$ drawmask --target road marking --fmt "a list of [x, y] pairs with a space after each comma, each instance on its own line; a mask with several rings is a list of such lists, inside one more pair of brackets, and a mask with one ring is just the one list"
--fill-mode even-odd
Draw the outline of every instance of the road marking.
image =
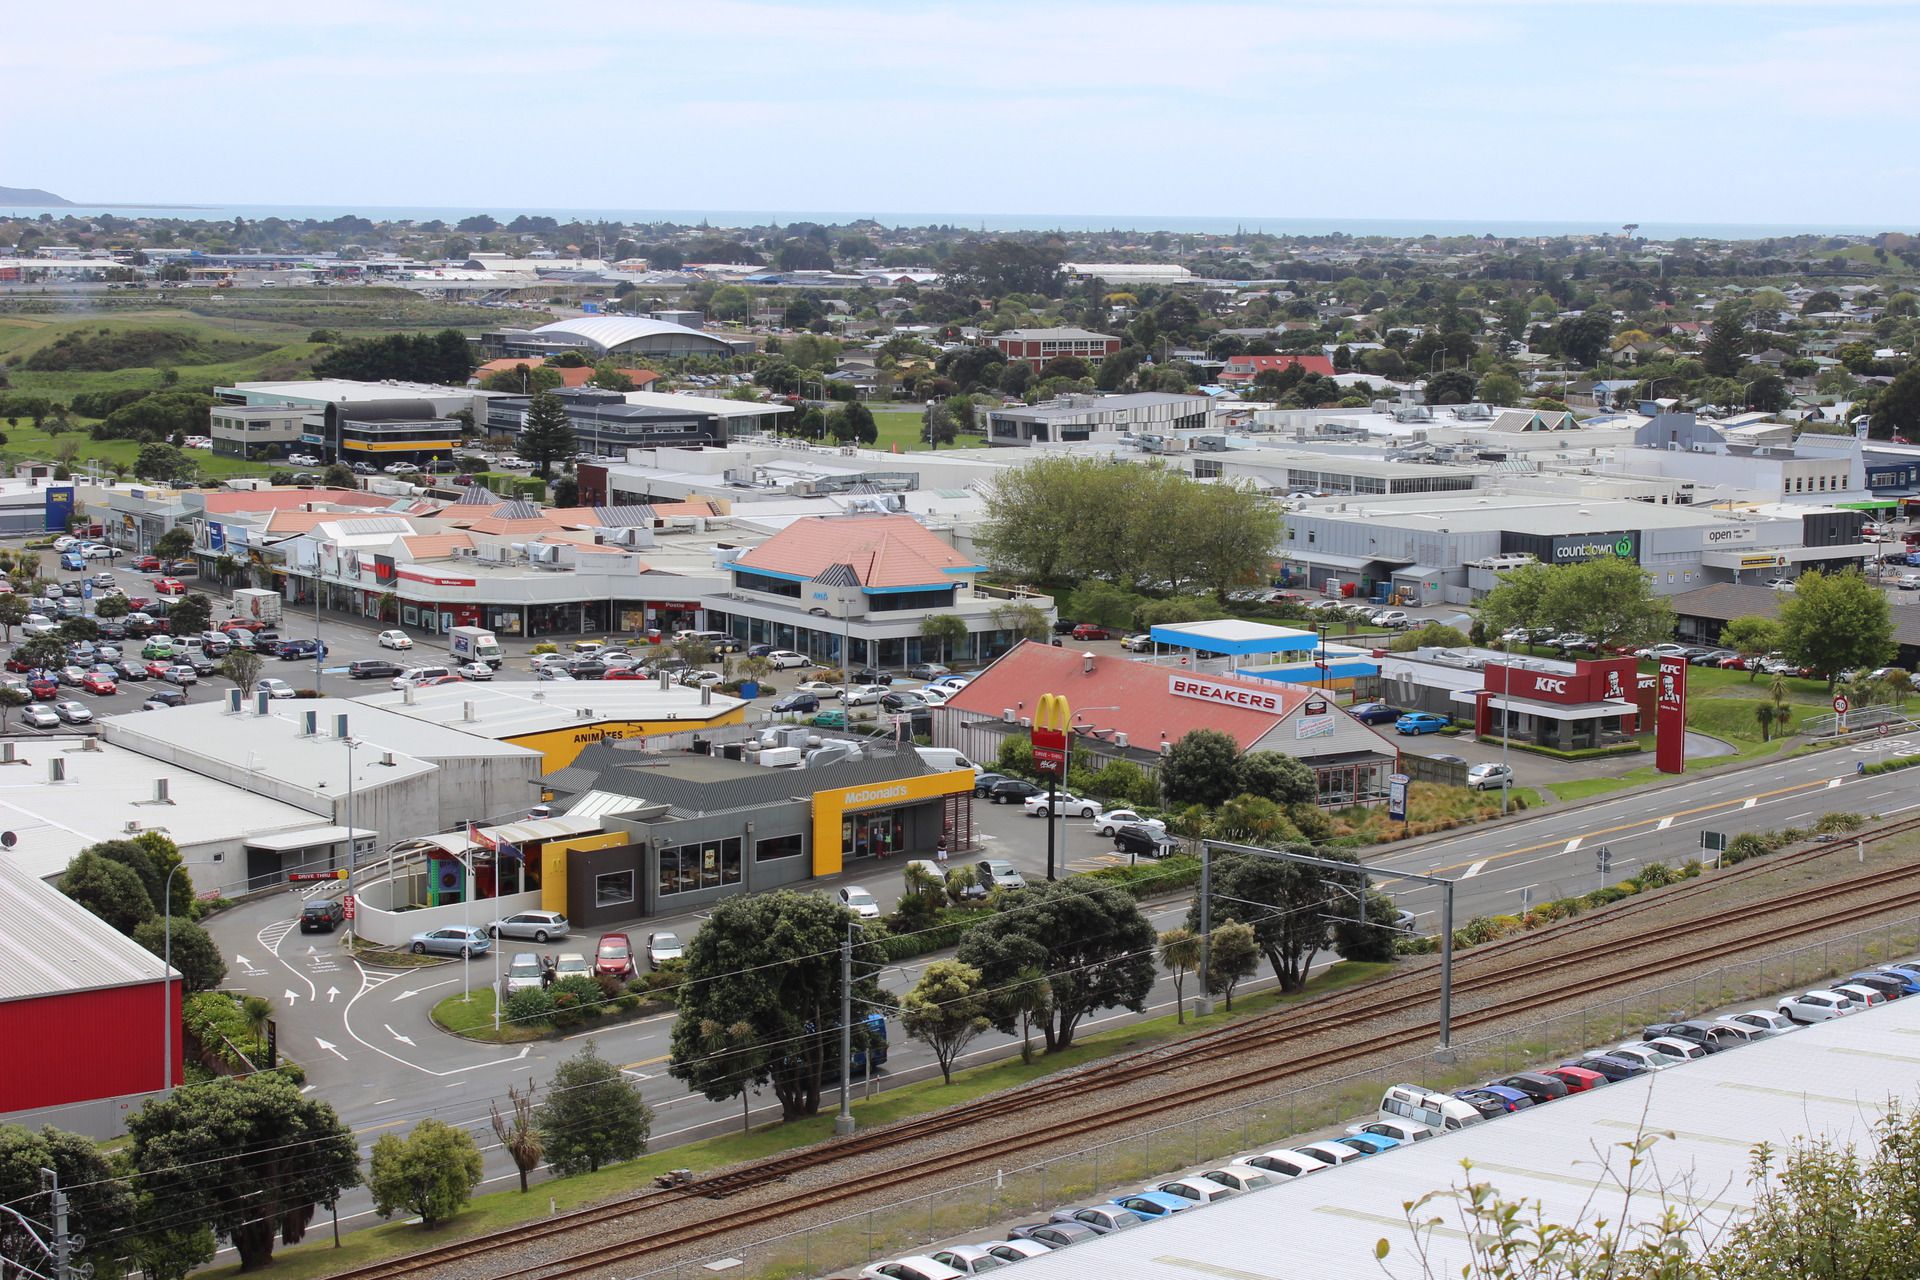
[[414, 1042], [411, 1038], [396, 1031], [388, 1024], [383, 1024], [383, 1027], [397, 1040], [410, 1046], [414, 1046]]
[[338, 987], [330, 987], [326, 993], [329, 1004], [333, 1004], [340, 993]]
[[1675, 819], [1672, 815], [1668, 815], [1660, 820], [1655, 829], [1658, 831], [1668, 830], [1672, 825]]
[[439, 982], [416, 988], [411, 988], [393, 997], [392, 1002], [397, 1002], [439, 987], [451, 985], [462, 980], [450, 978]]
[[638, 1068], [665, 1063], [669, 1060], [667, 1054], [652, 1058], [627, 1064], [621, 1069], [626, 1070], [632, 1070]]
[[1883, 811], [1885, 815], [1891, 815], [1910, 810], [1916, 808], [1920, 808], [1920, 804], [1913, 804]]
[[1831, 789], [1839, 787], [1845, 779], [1836, 777], [1830, 780], [1826, 784], [1826, 788]]
[[372, 1105], [377, 1106], [390, 1104], [398, 1099], [393, 1098], [386, 1098], [378, 1101]]
[[356, 1136], [398, 1126], [404, 1124], [406, 1120], [396, 1119], [355, 1129], [352, 1131]]
[[1799, 819], [1811, 816], [1812, 811], [1804, 811], [1786, 817], [1783, 821], [1792, 822]]
[[284, 996], [290, 1007], [298, 1002], [299, 994], [289, 989], [285, 991]]
[[1474, 863], [1466, 869], [1462, 877], [1463, 879], [1475, 877], [1486, 866], [1488, 859], [1483, 859]]
[[1577, 850], [1583, 842], [1584, 836], [1577, 836], [1567, 841], [1562, 852], [1565, 853], [1571, 853]]
[[315, 1037], [316, 1042], [322, 1050], [333, 1053], [337, 1057], [344, 1061], [348, 1060], [345, 1054], [340, 1051], [335, 1045], [319, 1037]]

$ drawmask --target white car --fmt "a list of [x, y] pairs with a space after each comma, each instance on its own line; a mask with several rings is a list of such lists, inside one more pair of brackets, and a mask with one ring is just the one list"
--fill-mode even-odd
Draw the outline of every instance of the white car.
[[1792, 579], [1781, 577], [1777, 577], [1766, 580], [1763, 585], [1770, 589], [1783, 592], [1792, 593], [1795, 589], [1795, 585]]
[[775, 650], [765, 655], [765, 659], [775, 670], [784, 670], [792, 668], [802, 668], [814, 665], [811, 659], [795, 651], [783, 650]]
[[1410, 615], [1403, 610], [1391, 609], [1382, 609], [1372, 614], [1369, 620], [1372, 625], [1391, 628], [1397, 628], [1409, 626], [1411, 622]]
[[81, 544], [79, 539], [69, 535], [62, 535], [54, 540], [53, 550], [63, 553]]
[[926, 1255], [914, 1255], [892, 1261], [867, 1265], [859, 1273], [863, 1280], [963, 1280], [967, 1273]]
[[1888, 998], [1885, 992], [1867, 983], [1836, 983], [1831, 990], [1852, 1000], [1857, 1011], [1878, 1006], [1886, 1003]]
[[1514, 782], [1514, 773], [1510, 766], [1499, 763], [1481, 763], [1470, 767], [1466, 776], [1466, 784], [1470, 789], [1481, 790], [1498, 789], [1512, 786]]
[[273, 678], [265, 678], [258, 681], [255, 687], [256, 692], [266, 693], [270, 699], [292, 699], [296, 697], [296, 692], [288, 683], [282, 680]]
[[856, 885], [847, 885], [838, 890], [837, 897], [839, 904], [855, 912], [860, 919], [877, 919], [881, 913], [877, 900], [863, 887]]
[[1376, 1120], [1347, 1126], [1346, 1133], [1350, 1136], [1370, 1135], [1391, 1138], [1403, 1144], [1408, 1144], [1425, 1140], [1436, 1136], [1436, 1130], [1428, 1125], [1405, 1120]]
[[850, 687], [844, 694], [844, 700], [847, 706], [878, 704], [883, 696], [890, 691], [886, 686], [876, 685]]
[[828, 681], [814, 680], [800, 682], [794, 686], [794, 692], [809, 694], [822, 699], [839, 699], [842, 694], [842, 686]]
[[1237, 1192], [1253, 1191], [1277, 1184], [1281, 1180], [1269, 1171], [1241, 1163], [1234, 1163], [1221, 1167], [1202, 1171], [1197, 1177], [1219, 1184]]
[[490, 681], [493, 677], [493, 668], [485, 662], [475, 661], [463, 665], [457, 668], [455, 673], [470, 681]]
[[1741, 1013], [1722, 1015], [1715, 1021], [1746, 1030], [1757, 1038], [1786, 1034], [1800, 1029], [1798, 1024], [1780, 1013], [1768, 1010], [1752, 1010]]
[[84, 549], [83, 556], [87, 559], [111, 559], [117, 557], [120, 553], [118, 549], [104, 544], [91, 544]]
[[1203, 1205], [1227, 1198], [1237, 1193], [1235, 1188], [1200, 1175], [1151, 1184], [1142, 1189], [1146, 1192], [1156, 1192], [1178, 1196]]
[[1778, 1001], [1777, 1009], [1780, 1014], [1796, 1024], [1810, 1024], [1846, 1016], [1858, 1011], [1855, 1002], [1838, 991], [1816, 989]]
[[83, 703], [75, 700], [65, 700], [51, 704], [59, 720], [69, 724], [77, 725], [92, 722], [94, 718], [92, 710]]
[[1702, 1045], [1673, 1036], [1658, 1036], [1642, 1042], [1656, 1050], [1683, 1061], [1692, 1061], [1701, 1059], [1707, 1056], [1708, 1050]]
[[1611, 1056], [1624, 1058], [1638, 1063], [1650, 1071], [1659, 1071], [1681, 1065], [1683, 1059], [1667, 1053], [1647, 1043], [1630, 1041], [1605, 1052]]
[[383, 469], [389, 474], [398, 476], [405, 475], [418, 474], [420, 469], [415, 465], [404, 462], [397, 462], [388, 465]]
[[567, 656], [557, 653], [549, 652], [535, 654], [530, 657], [530, 666], [537, 671], [547, 667], [564, 666], [567, 660]]
[[1105, 811], [1100, 816], [1096, 828], [1098, 834], [1105, 837], [1113, 837], [1120, 827], [1127, 825], [1137, 825], [1145, 827], [1164, 834], [1166, 827], [1161, 819], [1146, 817], [1129, 808], [1120, 808]]
[[1283, 1180], [1290, 1180], [1333, 1167], [1334, 1163], [1331, 1159], [1311, 1153], [1290, 1149], [1282, 1148], [1268, 1151], [1255, 1156], [1245, 1158], [1241, 1162], [1274, 1174]]
[[[1098, 801], [1076, 797], [1068, 793], [1059, 792], [1053, 800], [1058, 812], [1068, 816], [1079, 816], [1085, 818], [1099, 818], [1103, 808]], [[1049, 816], [1049, 798], [1044, 794], [1026, 798], [1023, 805], [1027, 816]]]
[[702, 669], [691, 669], [682, 673], [678, 681], [681, 685], [694, 687], [715, 686], [723, 682], [724, 678], [719, 672]]
[[387, 630], [380, 633], [377, 637], [377, 642], [381, 647], [399, 650], [410, 650], [414, 647], [412, 638], [403, 631], [397, 630]]
[[933, 685], [928, 685], [916, 691], [923, 702], [930, 707], [943, 706], [953, 696], [953, 692], [943, 686]]
[[56, 728], [61, 724], [60, 717], [50, 705], [39, 703], [30, 703], [21, 709], [20, 718], [22, 722], [36, 728]]
[[1688, 646], [1672, 643], [1663, 643], [1658, 645], [1637, 649], [1633, 652], [1635, 657], [1646, 659], [1657, 659], [1665, 657], [1676, 657], [1684, 655], [1688, 652]]
[[1343, 1164], [1362, 1157], [1362, 1152], [1353, 1147], [1331, 1140], [1303, 1144], [1297, 1151], [1317, 1157], [1331, 1164]]

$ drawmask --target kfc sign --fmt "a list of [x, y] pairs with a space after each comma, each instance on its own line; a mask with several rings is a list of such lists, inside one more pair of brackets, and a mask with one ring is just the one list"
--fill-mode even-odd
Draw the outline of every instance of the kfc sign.
[[1625, 683], [1635, 669], [1635, 660], [1630, 658], [1576, 661], [1573, 671], [1540, 671], [1490, 663], [1484, 670], [1484, 689], [1492, 693], [1568, 705], [1628, 699]]
[[1172, 695], [1280, 715], [1282, 709], [1282, 699], [1274, 693], [1183, 675], [1176, 674], [1169, 677], [1169, 691]]
[[1678, 657], [1664, 657], [1659, 662], [1655, 703], [1656, 767], [1661, 772], [1678, 774], [1685, 770], [1686, 699], [1687, 662]]

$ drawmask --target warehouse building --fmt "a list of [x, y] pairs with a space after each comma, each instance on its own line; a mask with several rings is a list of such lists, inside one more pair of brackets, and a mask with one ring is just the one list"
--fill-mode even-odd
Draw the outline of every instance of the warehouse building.
[[[727, 422], [717, 414], [704, 412], [691, 401], [669, 407], [630, 404], [626, 393], [590, 387], [557, 390], [551, 393], [563, 406], [581, 452], [603, 457], [624, 458], [626, 449], [668, 446], [690, 448], [724, 446], [727, 439]], [[488, 436], [517, 443], [525, 426], [531, 397], [505, 395], [489, 400], [484, 421]]]
[[1044, 443], [1111, 443], [1141, 435], [1163, 435], [1178, 431], [1204, 430], [1209, 424], [1212, 402], [1207, 396], [1147, 392], [1106, 396], [1070, 396], [1032, 406], [1017, 405], [985, 411], [986, 438], [989, 446], [1027, 446]]

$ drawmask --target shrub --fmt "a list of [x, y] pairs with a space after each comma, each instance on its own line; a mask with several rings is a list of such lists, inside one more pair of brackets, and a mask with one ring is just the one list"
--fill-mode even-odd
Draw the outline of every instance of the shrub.
[[503, 1021], [516, 1026], [531, 1026], [547, 1022], [554, 1011], [555, 1003], [553, 996], [544, 988], [536, 987], [515, 992], [508, 999], [503, 1009]]
[[[556, 982], [552, 989], [557, 1007], [567, 1007], [587, 1016], [594, 1016], [606, 996], [600, 983], [594, 978], [582, 975], [571, 975]], [[564, 1003], [565, 997], [571, 997], [571, 1004]]]
[[1638, 874], [1631, 878], [1631, 882], [1637, 890], [1644, 891], [1661, 887], [1674, 883], [1680, 878], [1679, 874], [1662, 862], [1653, 862], [1645, 865]]
[[1830, 812], [1822, 816], [1817, 822], [1815, 830], [1822, 833], [1833, 833], [1856, 830], [1864, 825], [1865, 819], [1861, 814], [1846, 812]]
[[1764, 839], [1759, 835], [1752, 833], [1743, 833], [1730, 841], [1722, 855], [1723, 865], [1736, 865], [1752, 858], [1762, 856], [1772, 851]]

